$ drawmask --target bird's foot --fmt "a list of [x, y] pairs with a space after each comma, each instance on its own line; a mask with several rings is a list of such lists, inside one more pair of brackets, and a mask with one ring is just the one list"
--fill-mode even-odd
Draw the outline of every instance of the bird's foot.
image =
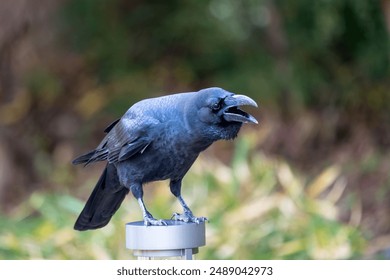
[[158, 220], [154, 218], [150, 215], [151, 216], [145, 216], [144, 219], [144, 225], [147, 226], [167, 226], [167, 224], [164, 220], [160, 219]]
[[182, 214], [177, 213], [173, 213], [171, 220], [172, 219], [176, 221], [181, 221], [187, 223], [194, 223], [199, 224], [204, 222], [208, 220], [206, 217], [196, 217], [191, 213], [186, 212]]

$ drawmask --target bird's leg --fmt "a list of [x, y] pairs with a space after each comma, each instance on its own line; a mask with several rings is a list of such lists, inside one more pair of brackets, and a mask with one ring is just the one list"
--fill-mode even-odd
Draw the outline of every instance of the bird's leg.
[[167, 225], [167, 223], [166, 222], [162, 220], [158, 220], [153, 217], [151, 213], [147, 210], [145, 205], [143, 201], [143, 194], [142, 185], [140, 184], [135, 184], [137, 185], [132, 185], [130, 188], [134, 196], [136, 197], [139, 204], [143, 212], [144, 224], [146, 226], [154, 225], [155, 226]]
[[181, 195], [181, 180], [179, 181], [171, 181], [170, 183], [170, 187], [171, 191], [177, 198], [183, 209], [183, 213], [181, 214], [177, 213], [173, 213], [172, 219], [176, 220], [177, 221], [182, 221], [187, 223], [192, 222], [199, 224], [199, 223], [204, 222], [208, 219], [204, 217], [195, 217], [190, 209], [185, 202]]
[[166, 225], [168, 224], [164, 221], [160, 219], [160, 220], [155, 219], [152, 215], [146, 208], [142, 198], [137, 198], [138, 202], [141, 208], [143, 213], [144, 223], [145, 226], [155, 225], [156, 226]]
[[207, 218], [205, 217], [195, 217], [192, 212], [187, 205], [183, 199], [181, 195], [177, 196], [179, 202], [183, 208], [183, 213], [181, 214], [177, 213], [173, 213], [173, 215], [172, 217], [174, 220], [186, 222], [186, 223], [193, 222], [199, 224], [199, 223], [207, 221]]

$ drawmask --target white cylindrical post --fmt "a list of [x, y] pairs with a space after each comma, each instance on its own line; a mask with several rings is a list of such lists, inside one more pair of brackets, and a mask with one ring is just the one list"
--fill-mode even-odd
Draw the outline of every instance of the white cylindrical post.
[[143, 221], [134, 222], [126, 224], [126, 248], [133, 250], [133, 255], [140, 259], [180, 258], [189, 260], [193, 259], [193, 255], [198, 253], [198, 248], [205, 245], [205, 223], [195, 224], [197, 223], [187, 223], [171, 220], [163, 220], [168, 224], [165, 226], [145, 226]]

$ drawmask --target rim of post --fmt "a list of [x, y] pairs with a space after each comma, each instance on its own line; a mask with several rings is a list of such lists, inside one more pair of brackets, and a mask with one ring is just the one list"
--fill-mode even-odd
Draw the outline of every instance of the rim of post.
[[198, 253], [200, 247], [205, 246], [206, 242], [205, 237], [205, 223], [187, 223], [179, 221], [169, 220], [164, 220], [167, 225], [165, 226], [145, 226], [143, 221], [132, 222], [126, 224], [126, 248], [133, 250], [133, 255], [139, 259], [166, 258], [180, 257], [183, 259], [191, 259], [194, 254]]

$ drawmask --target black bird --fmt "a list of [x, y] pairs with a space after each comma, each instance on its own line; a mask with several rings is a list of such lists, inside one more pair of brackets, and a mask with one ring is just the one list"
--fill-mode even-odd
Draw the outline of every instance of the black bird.
[[85, 230], [101, 228], [108, 223], [130, 190], [137, 200], [142, 210], [145, 225], [165, 225], [164, 220], [157, 220], [148, 212], [143, 201], [143, 184], [154, 181], [170, 179], [170, 190], [179, 201], [183, 209], [183, 214], [174, 214], [174, 219], [182, 221], [199, 223], [205, 221], [205, 217], [195, 217], [181, 196], [181, 184], [183, 178], [200, 153], [216, 141], [222, 139], [228, 140], [236, 137], [243, 123], [258, 123], [254, 117], [240, 109], [239, 106], [248, 105], [257, 107], [256, 102], [247, 96], [237, 95], [220, 88], [214, 87], [194, 92], [174, 94], [156, 98], [146, 99], [135, 104], [125, 113], [123, 117], [115, 121], [105, 129], [106, 136], [95, 150], [80, 156], [73, 160], [73, 164], [88, 164], [98, 161], [107, 161], [107, 165], [74, 226], [75, 230]]

